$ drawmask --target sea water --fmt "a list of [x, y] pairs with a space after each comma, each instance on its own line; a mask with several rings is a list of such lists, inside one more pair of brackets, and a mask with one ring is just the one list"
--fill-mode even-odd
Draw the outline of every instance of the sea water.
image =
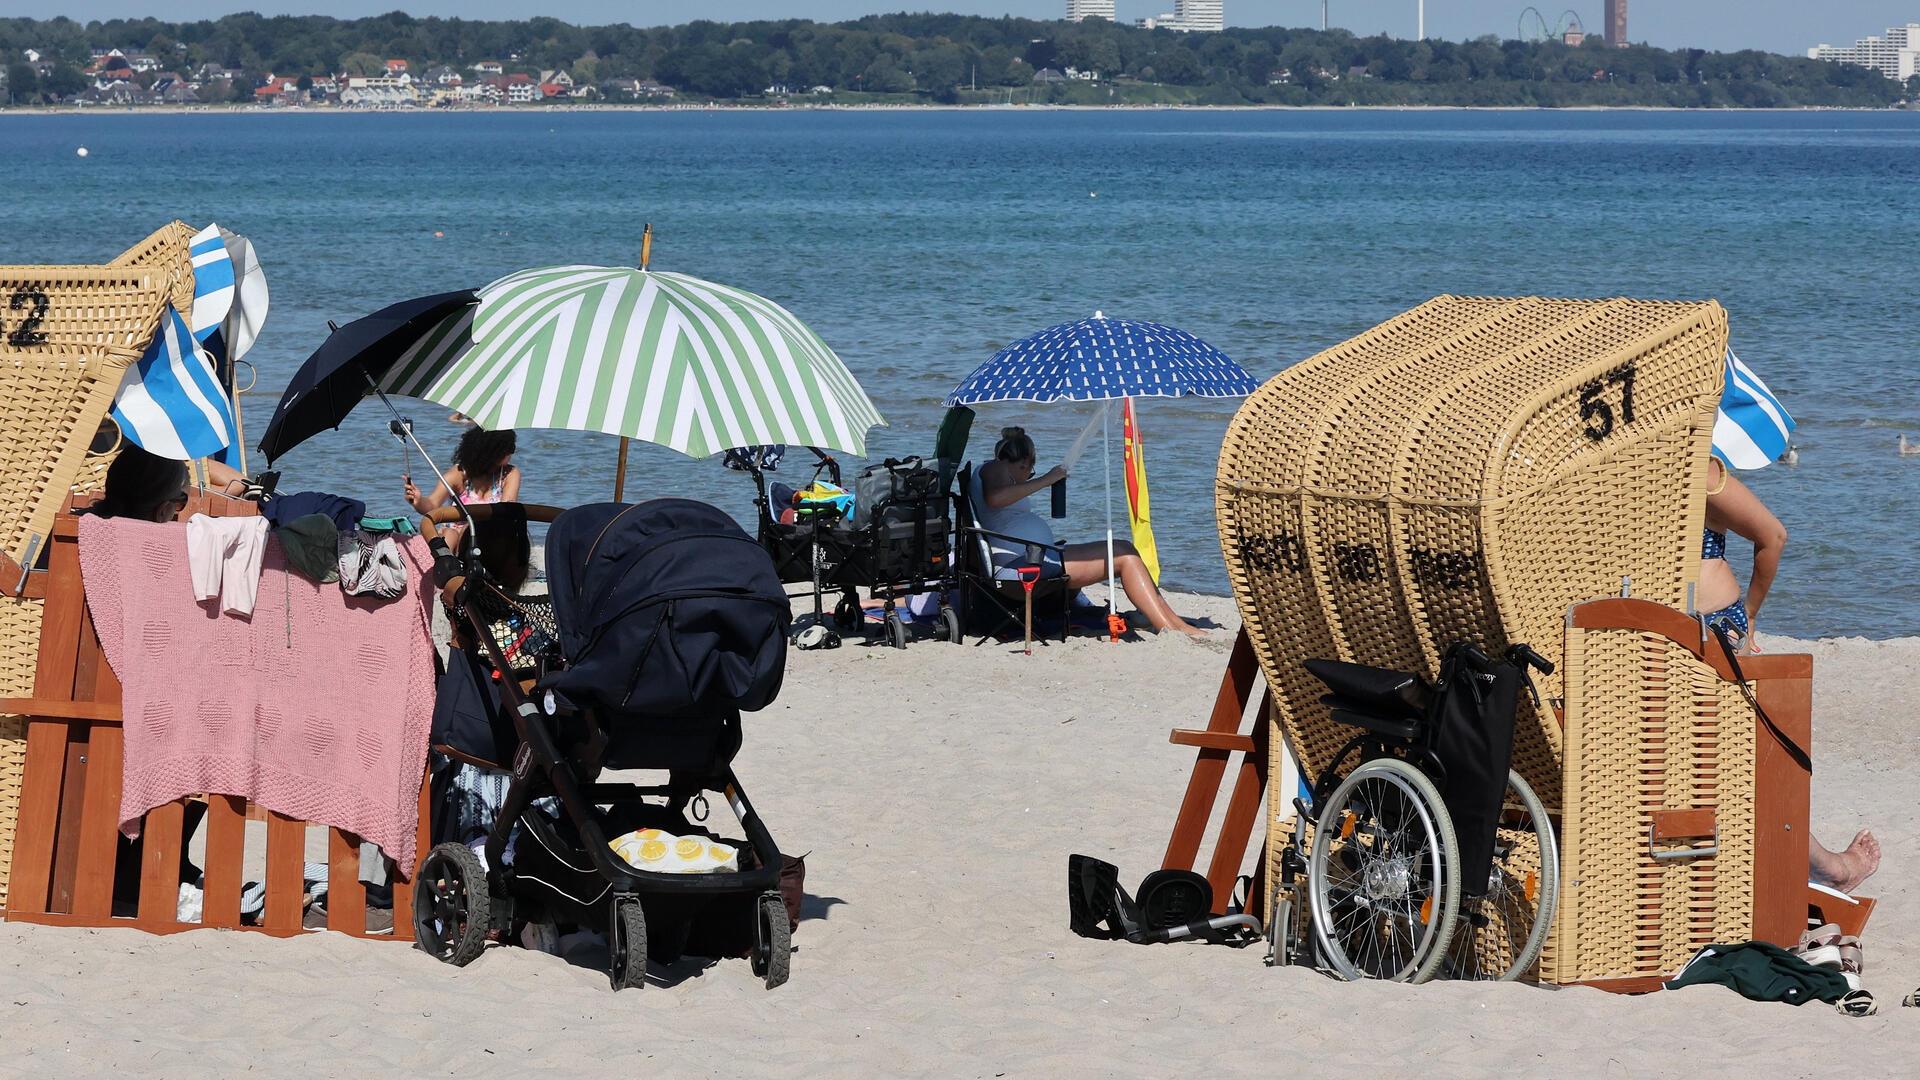
[[[1439, 293], [1717, 299], [1730, 310], [1733, 345], [1799, 419], [1800, 459], [1747, 477], [1792, 533], [1762, 626], [1787, 634], [1888, 636], [1920, 633], [1920, 459], [1896, 456], [1897, 434], [1920, 435], [1913, 283], [1920, 252], [1920, 115], [1907, 112], [973, 111], [475, 113], [10, 116], [0, 123], [0, 263], [85, 263], [108, 259], [169, 219], [218, 223], [252, 237], [269, 274], [273, 312], [251, 359], [259, 379], [244, 403], [256, 440], [285, 381], [336, 322], [406, 297], [481, 284], [514, 268], [555, 263], [633, 264], [644, 224], [655, 225], [654, 265], [748, 288], [786, 304], [839, 352], [891, 422], [870, 439], [873, 457], [930, 452], [945, 392], [1008, 340], [1095, 312], [1173, 323], [1212, 342], [1261, 378]], [[1218, 446], [1235, 401], [1151, 400], [1141, 406], [1157, 537], [1170, 586], [1225, 591], [1211, 492]], [[353, 493], [377, 513], [402, 511], [401, 473], [427, 474], [385, 434], [386, 417], [371, 403], [283, 459], [284, 486]], [[565, 432], [523, 434], [524, 498], [565, 505], [611, 497], [615, 440]], [[635, 447], [628, 495], [692, 494], [751, 518], [748, 478], [653, 447]], [[1044, 470], [1087, 420], [1085, 405], [983, 407], [972, 456], [984, 459], [1000, 425], [1021, 423], [1037, 436]], [[1093, 449], [1075, 467], [1063, 540], [1098, 539], [1107, 523], [1101, 453]], [[406, 406], [443, 467], [459, 431], [442, 409]]]

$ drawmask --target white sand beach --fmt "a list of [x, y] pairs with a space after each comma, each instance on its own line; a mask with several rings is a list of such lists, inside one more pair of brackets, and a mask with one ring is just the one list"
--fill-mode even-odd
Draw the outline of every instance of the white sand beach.
[[[1870, 824], [1885, 844], [1883, 869], [1862, 891], [1882, 901], [1865, 940], [1867, 976], [1882, 1014], [1851, 1020], [1826, 1007], [1750, 1003], [1715, 987], [1632, 997], [1514, 985], [1358, 985], [1261, 965], [1260, 949], [1083, 941], [1067, 931], [1065, 857], [1079, 851], [1117, 862], [1129, 887], [1157, 864], [1194, 754], [1167, 744], [1170, 727], [1203, 725], [1225, 663], [1225, 633], [1217, 650], [1168, 639], [1112, 646], [1086, 639], [1020, 656], [1017, 648], [919, 643], [904, 652], [854, 645], [829, 653], [792, 653], [784, 695], [749, 722], [738, 771], [785, 849], [809, 854], [807, 919], [796, 929], [792, 982], [768, 993], [742, 962], [658, 972], [664, 984], [613, 995], [602, 972], [518, 949], [495, 949], [464, 970], [441, 965], [406, 947], [318, 933], [290, 941], [212, 930], [159, 938], [129, 930], [89, 931], [0, 924], [0, 1076], [365, 1076], [387, 1071], [426, 1076], [915, 1076], [1000, 1077], [1220, 1075], [1627, 1076], [1884, 1076], [1910, 1074], [1920, 1049], [1920, 1012], [1898, 1004], [1920, 981], [1920, 830], [1910, 806], [1920, 734], [1910, 715], [1920, 695], [1920, 640], [1816, 642], [1814, 829], [1833, 847]], [[1230, 628], [1237, 620], [1227, 599], [1179, 598], [1176, 605]], [[1799, 647], [1770, 637], [1772, 652]]]

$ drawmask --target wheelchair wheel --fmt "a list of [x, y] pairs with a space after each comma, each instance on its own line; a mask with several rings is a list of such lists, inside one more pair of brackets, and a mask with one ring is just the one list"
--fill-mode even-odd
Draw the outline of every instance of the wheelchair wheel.
[[1512, 981], [1528, 976], [1537, 960], [1557, 911], [1559, 855], [1551, 821], [1538, 796], [1518, 773], [1510, 771], [1502, 814], [1496, 829], [1494, 857], [1483, 897], [1462, 897], [1459, 919], [1442, 974], [1453, 979]]
[[1361, 763], [1333, 792], [1316, 821], [1307, 871], [1307, 893], [1314, 940], [1322, 958], [1339, 975], [1350, 980], [1372, 978], [1420, 984], [1433, 976], [1447, 955], [1446, 942], [1454, 930], [1459, 899], [1458, 850], [1450, 819], [1432, 782], [1414, 766], [1393, 757]]

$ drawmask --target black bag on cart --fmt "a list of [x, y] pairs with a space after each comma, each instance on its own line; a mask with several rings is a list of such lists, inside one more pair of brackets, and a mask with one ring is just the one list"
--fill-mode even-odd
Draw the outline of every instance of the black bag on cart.
[[865, 580], [871, 584], [943, 578], [949, 557], [950, 507], [937, 470], [926, 466], [919, 456], [889, 460], [867, 467], [855, 479], [855, 507], [850, 530], [865, 540]]

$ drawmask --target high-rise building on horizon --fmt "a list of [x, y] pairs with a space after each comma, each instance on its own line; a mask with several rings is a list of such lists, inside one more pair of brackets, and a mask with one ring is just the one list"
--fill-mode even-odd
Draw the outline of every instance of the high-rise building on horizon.
[[1066, 17], [1068, 21], [1079, 22], [1089, 18], [1105, 19], [1110, 22], [1116, 21], [1115, 0], [1067, 0]]
[[1174, 12], [1138, 19], [1134, 25], [1144, 28], [1162, 28], [1182, 32], [1221, 32], [1224, 28], [1223, 0], [1176, 0]]
[[1875, 69], [1888, 78], [1904, 81], [1920, 71], [1920, 23], [1909, 23], [1904, 26], [1888, 28], [1883, 36], [1871, 36], [1857, 40], [1852, 47], [1836, 47], [1823, 43], [1807, 51], [1807, 56], [1812, 59], [1854, 64]]
[[1628, 0], [1605, 0], [1603, 8], [1603, 18], [1602, 35], [1608, 46], [1625, 48], [1628, 44]]

